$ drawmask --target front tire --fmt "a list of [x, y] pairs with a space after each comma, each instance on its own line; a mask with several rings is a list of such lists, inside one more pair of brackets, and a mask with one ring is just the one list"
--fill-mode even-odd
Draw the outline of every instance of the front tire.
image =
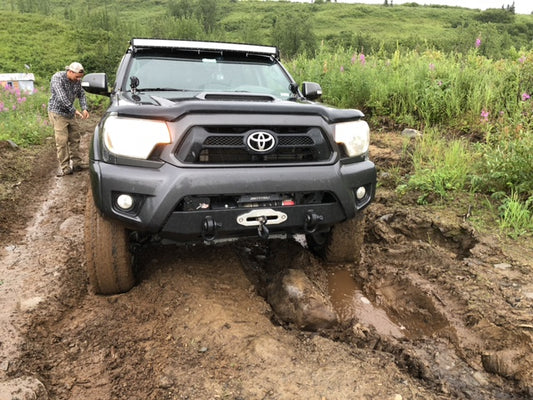
[[312, 252], [329, 262], [334, 263], [350, 263], [358, 265], [361, 259], [361, 253], [364, 240], [364, 216], [361, 211], [355, 217], [332, 226], [330, 230], [326, 232], [315, 232], [310, 234], [306, 234], [306, 238], [308, 247]]
[[95, 206], [91, 189], [89, 189], [85, 214], [85, 247], [87, 262], [86, 267], [90, 285], [95, 293], [106, 295], [117, 294], [126, 292], [134, 286], [135, 282], [132, 263], [132, 256], [129, 250], [128, 231], [119, 223], [105, 218]]

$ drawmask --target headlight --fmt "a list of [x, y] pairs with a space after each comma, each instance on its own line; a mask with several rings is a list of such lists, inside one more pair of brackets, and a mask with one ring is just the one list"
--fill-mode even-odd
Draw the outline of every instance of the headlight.
[[105, 145], [110, 152], [116, 155], [146, 160], [157, 144], [166, 143], [170, 143], [170, 134], [167, 126], [165, 122], [161, 121], [130, 118], [124, 118], [111, 115], [105, 121], [103, 128], [103, 136]]
[[334, 137], [337, 144], [343, 144], [349, 157], [353, 157], [361, 155], [367, 152], [369, 147], [370, 131], [368, 124], [362, 120], [355, 121], [336, 124], [334, 128]]

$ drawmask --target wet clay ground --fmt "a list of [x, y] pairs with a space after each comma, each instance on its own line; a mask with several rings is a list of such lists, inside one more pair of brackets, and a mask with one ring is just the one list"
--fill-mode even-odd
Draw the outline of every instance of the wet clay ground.
[[[388, 171], [408, 171], [401, 134], [385, 133], [373, 135], [372, 157], [379, 167], [381, 184], [376, 201], [367, 211], [363, 260], [352, 279], [348, 265], [328, 265], [313, 257], [299, 240], [248, 241], [216, 246], [151, 246], [140, 251], [139, 285], [124, 295], [104, 297], [89, 293], [84, 269], [83, 238], [84, 207], [88, 184], [88, 171], [57, 179], [52, 143], [46, 144], [38, 155], [0, 148], [3, 189], [0, 207], [0, 399], [125, 399], [132, 400], [161, 399], [387, 399], [533, 399], [533, 248], [530, 241], [503, 242], [495, 235], [477, 233], [463, 216], [467, 208], [429, 210], [408, 198], [398, 198], [388, 180]], [[266, 299], [266, 287], [280, 270], [301, 269], [333, 303], [340, 321], [334, 329], [318, 332], [303, 331], [276, 316]], [[20, 178], [10, 169], [21, 156], [30, 167]], [[95, 121], [90, 120], [84, 140], [85, 146]]]

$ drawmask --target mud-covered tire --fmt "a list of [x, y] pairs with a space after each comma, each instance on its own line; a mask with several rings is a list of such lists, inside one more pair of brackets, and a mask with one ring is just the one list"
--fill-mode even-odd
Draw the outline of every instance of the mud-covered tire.
[[364, 217], [363, 213], [358, 213], [356, 217], [335, 225], [327, 232], [316, 232], [306, 235], [307, 244], [309, 249], [314, 253], [329, 262], [336, 263], [349, 263], [359, 265], [361, 258], [361, 253], [364, 240]]
[[135, 282], [132, 263], [132, 256], [129, 250], [128, 232], [120, 223], [112, 221], [104, 217], [95, 206], [91, 190], [89, 190], [85, 213], [85, 235], [86, 267], [90, 285], [93, 291], [97, 294], [109, 295], [127, 292], [134, 286]]

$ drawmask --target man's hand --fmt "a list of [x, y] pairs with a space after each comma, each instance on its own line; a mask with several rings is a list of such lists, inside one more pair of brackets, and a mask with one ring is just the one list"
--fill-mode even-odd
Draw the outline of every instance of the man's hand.
[[88, 111], [86, 110], [84, 110], [81, 112], [77, 110], [76, 110], [75, 114], [76, 116], [81, 118], [82, 119], [88, 119], [90, 115]]

